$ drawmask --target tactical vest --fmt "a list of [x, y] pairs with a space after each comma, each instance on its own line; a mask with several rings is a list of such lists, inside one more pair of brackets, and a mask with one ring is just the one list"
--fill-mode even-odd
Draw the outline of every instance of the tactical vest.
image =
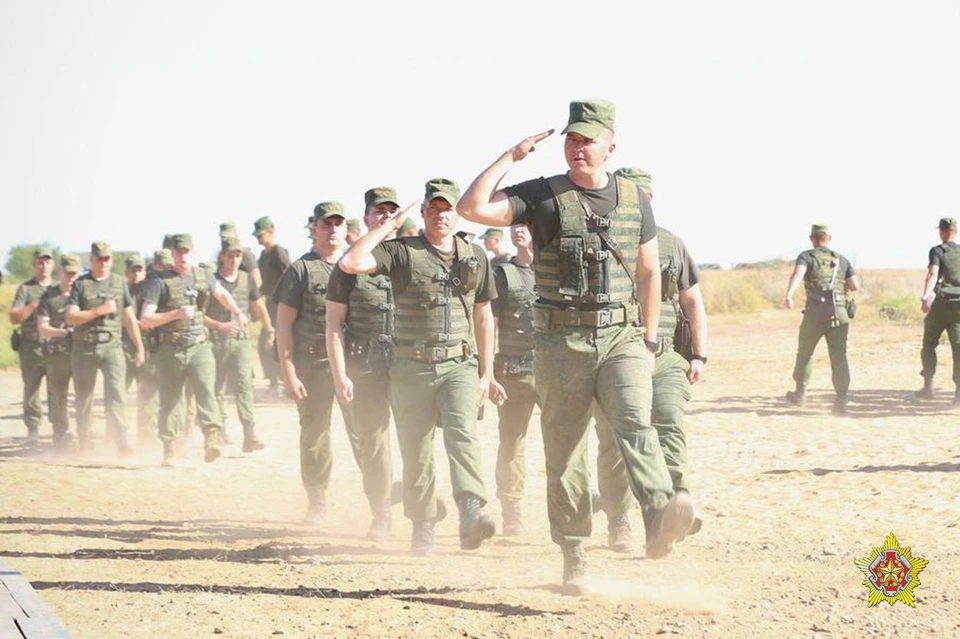
[[[37, 315], [34, 311], [21, 325], [21, 340], [36, 343], [42, 342], [37, 325]], [[35, 278], [20, 285], [26, 288], [29, 293], [26, 300], [26, 305], [41, 298], [45, 292], [46, 288], [38, 283]]]
[[811, 262], [804, 279], [804, 283], [807, 296], [807, 307], [812, 306], [816, 298], [826, 291], [833, 291], [835, 303], [839, 306], [846, 304], [846, 290], [844, 273], [840, 272], [842, 259], [838, 254], [828, 249], [814, 249], [811, 253]]
[[675, 239], [673, 234], [665, 229], [660, 228], [657, 233], [661, 274], [661, 299], [662, 303], [658, 329], [658, 334], [661, 338], [665, 337], [672, 338], [675, 333], [681, 312], [679, 304], [679, 290], [678, 285], [680, 265], [675, 254]]
[[[236, 280], [231, 283], [224, 279], [222, 275], [217, 278], [223, 282], [224, 287], [229, 284], [234, 285], [231, 294], [238, 306], [242, 309], [250, 297], [250, 277], [246, 272], [238, 271]], [[212, 299], [207, 307], [206, 315], [212, 319], [219, 322], [229, 322], [233, 320], [233, 315], [231, 311], [224, 306], [216, 299]]]
[[310, 253], [302, 258], [306, 270], [300, 307], [293, 328], [295, 352], [318, 360], [327, 358], [325, 342], [326, 308], [326, 298], [331, 266], [314, 253]]
[[942, 257], [940, 261], [937, 291], [938, 297], [946, 301], [960, 301], [960, 246], [951, 242], [942, 244]]
[[633, 284], [625, 269], [635, 272], [636, 261], [642, 224], [642, 213], [636, 184], [618, 176], [612, 176], [617, 186], [617, 205], [609, 217], [596, 219], [622, 250], [626, 264], [622, 266], [587, 218], [586, 210], [567, 175], [558, 175], [547, 179], [559, 210], [560, 232], [548, 245], [538, 250], [534, 265], [537, 292], [542, 299], [574, 306], [581, 303], [624, 305], [632, 302], [634, 297]]
[[422, 236], [401, 238], [409, 253], [411, 276], [409, 285], [397, 296], [394, 337], [397, 344], [411, 346], [421, 344], [434, 345], [473, 344], [472, 316], [480, 265], [469, 244], [458, 236], [454, 236], [456, 257], [449, 268], [428, 244], [427, 240]]
[[93, 279], [92, 275], [88, 273], [77, 280], [76, 285], [79, 289], [79, 310], [91, 310], [111, 299], [117, 303], [117, 312], [102, 316], [77, 327], [74, 332], [77, 337], [84, 341], [99, 344], [120, 342], [122, 331], [122, 316], [124, 300], [124, 277], [111, 272], [108, 276], [109, 282], [109, 291], [102, 294], [98, 287], [103, 283]]
[[190, 271], [193, 279], [193, 283], [188, 285], [185, 277], [187, 273], [180, 275], [172, 271], [165, 273], [160, 276], [166, 285], [167, 291], [166, 299], [158, 306], [158, 312], [165, 312], [174, 311], [187, 306], [195, 306], [195, 312], [192, 319], [178, 319], [158, 327], [160, 334], [175, 338], [187, 337], [196, 338], [204, 335], [206, 330], [204, 322], [204, 311], [209, 301], [208, 276], [206, 271], [199, 267], [191, 267]]
[[392, 287], [389, 277], [383, 275], [373, 276], [361, 274], [356, 276], [356, 281], [348, 301], [348, 313], [346, 323], [347, 336], [351, 341], [387, 343], [392, 337], [394, 326], [394, 304]]
[[535, 291], [526, 287], [517, 266], [512, 262], [498, 264], [496, 268], [502, 271], [505, 277], [507, 286], [506, 295], [498, 300], [501, 305], [498, 326], [498, 341], [499, 353], [511, 357], [520, 357], [529, 356], [534, 347], [533, 339], [532, 306], [536, 296]]

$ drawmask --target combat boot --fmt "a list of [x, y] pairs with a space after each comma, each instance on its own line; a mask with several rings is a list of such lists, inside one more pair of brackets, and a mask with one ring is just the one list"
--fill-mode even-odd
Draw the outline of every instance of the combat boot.
[[675, 542], [688, 534], [695, 519], [693, 502], [688, 492], [681, 490], [675, 494], [663, 509], [648, 509], [643, 512], [646, 530], [646, 557], [650, 559], [657, 559], [662, 558], [669, 554]]
[[221, 452], [220, 445], [221, 441], [219, 428], [210, 428], [204, 432], [204, 462], [213, 462], [221, 456]]
[[390, 534], [392, 519], [391, 510], [388, 504], [375, 510], [373, 516], [368, 534], [368, 538], [374, 541], [381, 541], [387, 539]]
[[257, 438], [255, 431], [255, 425], [251, 423], [243, 425], [244, 439], [242, 447], [242, 451], [245, 453], [253, 452], [264, 449], [264, 443]]
[[786, 394], [786, 398], [787, 402], [796, 406], [803, 406], [805, 401], [805, 388], [798, 384], [794, 391], [788, 391]]
[[616, 517], [608, 518], [608, 547], [615, 552], [620, 553], [634, 553], [636, 550], [636, 545], [633, 537], [631, 524], [628, 512], [625, 512]]
[[517, 536], [522, 535], [525, 531], [525, 527], [523, 523], [521, 500], [517, 499], [501, 499], [501, 506], [503, 525], [502, 531], [504, 536]]
[[325, 519], [326, 513], [326, 506], [325, 497], [322, 493], [316, 492], [312, 492], [308, 494], [308, 505], [307, 512], [304, 518], [303, 523], [310, 525], [318, 525]]
[[922, 389], [915, 392], [915, 396], [920, 399], [929, 400], [934, 398], [933, 377], [925, 377]]
[[845, 393], [841, 394], [838, 393], [835, 399], [832, 409], [832, 414], [836, 416], [843, 416], [847, 414], [847, 396]]
[[585, 553], [581, 544], [562, 546], [563, 558], [563, 580], [562, 593], [569, 596], [581, 596], [589, 593], [589, 588], [587, 583], [586, 572], [587, 567]]
[[434, 522], [430, 520], [413, 521], [410, 551], [412, 555], [419, 556], [425, 556], [433, 553], [434, 541]]
[[175, 446], [174, 442], [168, 441], [163, 441], [163, 454], [161, 466], [166, 467], [173, 467], [175, 464]]
[[460, 516], [460, 527], [459, 531], [461, 550], [474, 550], [480, 547], [483, 541], [492, 537], [495, 533], [495, 525], [489, 516], [481, 512], [481, 499], [475, 495], [468, 493], [464, 493], [457, 500]]

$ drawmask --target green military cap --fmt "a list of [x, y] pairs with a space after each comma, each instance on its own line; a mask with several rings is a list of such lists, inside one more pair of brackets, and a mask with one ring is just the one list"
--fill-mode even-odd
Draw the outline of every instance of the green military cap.
[[231, 234], [237, 235], [236, 227], [236, 223], [227, 221], [229, 222], [223, 222], [219, 224], [219, 232], [220, 236]]
[[570, 102], [568, 124], [561, 134], [577, 133], [587, 138], [592, 139], [598, 138], [604, 129], [614, 130], [615, 113], [616, 109], [614, 103], [604, 100], [584, 100]]
[[353, 231], [360, 231], [361, 229], [360, 221], [356, 219], [348, 219], [346, 223], [347, 228], [348, 232]]
[[396, 190], [390, 187], [377, 187], [367, 190], [364, 196], [365, 204], [365, 208], [378, 205], [384, 203], [392, 203], [399, 206]]
[[312, 221], [318, 221], [332, 217], [337, 216], [345, 218], [345, 210], [343, 206], [340, 202], [332, 201], [326, 201], [316, 205], [314, 209], [314, 215]]
[[304, 227], [304, 228], [309, 229], [312, 225], [314, 221], [314, 216], [312, 215], [308, 217], [307, 222]]
[[110, 245], [106, 242], [99, 241], [91, 243], [91, 255], [98, 257], [108, 257], [112, 256], [112, 251]]
[[77, 255], [71, 254], [63, 254], [60, 259], [60, 266], [63, 271], [70, 273], [78, 273], [81, 269], [81, 260]]
[[269, 216], [263, 216], [254, 222], [254, 228], [253, 235], [258, 237], [265, 231], [275, 226]]
[[811, 227], [811, 236], [824, 236], [829, 234], [830, 230], [829, 226], [824, 224], [813, 224]]
[[162, 248], [165, 249], [173, 249], [173, 234], [165, 234], [163, 239]]
[[36, 259], [43, 257], [47, 257], [52, 259], [54, 257], [52, 249], [48, 246], [43, 245], [36, 248], [33, 254], [33, 258]]
[[179, 250], [192, 250], [193, 247], [192, 236], [186, 233], [179, 233], [173, 235], [171, 239], [172, 248]]
[[136, 254], [128, 257], [125, 261], [125, 268], [128, 269], [138, 267], [145, 268], [145, 263], [143, 257], [138, 254]]
[[615, 175], [628, 179], [636, 183], [645, 189], [651, 189], [652, 177], [648, 171], [638, 168], [620, 168], [615, 173]]
[[221, 252], [243, 251], [243, 247], [240, 238], [235, 235], [225, 235], [221, 241]]
[[455, 181], [443, 178], [436, 178], [427, 182], [425, 186], [425, 191], [424, 202], [428, 203], [436, 198], [441, 198], [448, 202], [451, 206], [455, 206], [459, 200], [460, 194], [459, 186]]
[[398, 234], [402, 235], [409, 232], [409, 231], [418, 227], [416, 223], [413, 219], [409, 218], [405, 219], [398, 231]]
[[938, 227], [939, 229], [948, 230], [956, 230], [958, 225], [957, 224], [957, 220], [954, 218], [946, 217], [940, 219]]
[[153, 264], [156, 265], [168, 267], [173, 265], [173, 257], [170, 248], [164, 248], [154, 252], [153, 257]]
[[480, 239], [485, 239], [489, 237], [502, 237], [504, 232], [500, 229], [494, 228], [487, 228], [484, 233], [480, 235]]

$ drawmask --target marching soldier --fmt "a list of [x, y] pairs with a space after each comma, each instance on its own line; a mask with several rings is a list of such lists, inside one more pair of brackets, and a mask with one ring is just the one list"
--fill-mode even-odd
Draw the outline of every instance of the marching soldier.
[[[258, 345], [259, 357], [264, 374], [270, 385], [270, 390], [273, 395], [278, 395], [279, 366], [276, 359], [275, 332], [277, 313], [277, 306], [272, 300], [272, 296], [278, 282], [291, 262], [287, 249], [276, 243], [274, 225], [270, 217], [264, 216], [255, 221], [253, 234], [263, 249], [258, 260], [258, 264], [262, 281], [261, 291], [264, 296], [273, 331], [261, 330]], [[268, 340], [271, 346], [266, 348]]]
[[933, 380], [937, 366], [936, 350], [943, 332], [947, 331], [953, 357], [953, 371], [952, 378], [955, 385], [954, 404], [960, 404], [960, 246], [955, 242], [957, 234], [957, 221], [953, 218], [941, 218], [938, 227], [941, 244], [930, 248], [928, 270], [921, 299], [922, 310], [925, 315], [921, 355], [924, 386], [917, 394], [921, 399], [933, 399]]

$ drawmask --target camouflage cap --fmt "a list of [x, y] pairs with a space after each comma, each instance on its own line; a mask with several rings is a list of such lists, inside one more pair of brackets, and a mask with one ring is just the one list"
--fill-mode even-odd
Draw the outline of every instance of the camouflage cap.
[[604, 129], [614, 130], [615, 113], [616, 109], [614, 103], [604, 100], [585, 100], [581, 101], [571, 101], [569, 108], [568, 125], [563, 129], [562, 134], [577, 133], [589, 139], [594, 139], [600, 136]]
[[427, 182], [425, 186], [425, 191], [424, 202], [428, 203], [434, 199], [441, 198], [448, 202], [452, 206], [456, 205], [460, 196], [460, 190], [458, 185], [455, 181], [443, 178], [436, 178]]
[[939, 229], [946, 230], [956, 230], [958, 225], [957, 224], [957, 220], [954, 218], [946, 217], [940, 219], [938, 226]]
[[181, 250], [192, 250], [193, 248], [192, 235], [185, 233], [179, 233], [173, 235], [171, 239], [172, 249]]
[[33, 259], [37, 259], [43, 257], [47, 257], [52, 259], [54, 256], [52, 249], [48, 246], [44, 245], [36, 248], [33, 254]]
[[346, 221], [346, 224], [348, 232], [357, 231], [361, 231], [361, 225], [359, 220], [351, 218]]
[[163, 240], [162, 244], [162, 248], [167, 249], [172, 249], [173, 245], [173, 234], [165, 234]]
[[408, 233], [410, 230], [418, 228], [416, 222], [412, 219], [408, 217], [401, 225], [397, 233], [401, 235]]
[[824, 224], [812, 224], [811, 229], [810, 236], [825, 236], [830, 233], [830, 229], [828, 225]]
[[112, 251], [110, 245], [106, 242], [99, 241], [91, 243], [91, 255], [97, 257], [108, 257], [112, 256]]
[[503, 230], [496, 228], [488, 228], [479, 236], [481, 240], [490, 237], [503, 237]]
[[68, 273], [78, 273], [81, 269], [81, 260], [76, 254], [63, 254], [60, 259], [60, 266], [62, 270]]
[[154, 252], [153, 257], [153, 265], [169, 267], [173, 265], [173, 257], [170, 249], [164, 248]]
[[221, 251], [224, 252], [243, 251], [243, 246], [240, 238], [235, 235], [225, 235], [221, 241]]
[[274, 224], [269, 216], [263, 216], [254, 222], [254, 226], [253, 235], [258, 237], [265, 231], [274, 227]]
[[227, 221], [229, 222], [223, 222], [219, 224], [219, 232], [220, 236], [231, 234], [237, 235], [236, 224], [233, 222]]
[[648, 171], [638, 168], [620, 168], [615, 173], [615, 175], [631, 180], [647, 190], [651, 189], [652, 177]]
[[142, 256], [138, 254], [134, 254], [126, 258], [125, 263], [125, 268], [129, 270], [129, 269], [138, 267], [145, 268], [145, 262]]
[[315, 206], [312, 221], [314, 222], [336, 216], [345, 218], [345, 210], [343, 206], [340, 202], [332, 201], [320, 202]]
[[312, 225], [314, 221], [314, 216], [310, 215], [307, 220], [307, 222], [304, 226], [305, 229], [309, 229]]
[[384, 203], [392, 203], [399, 206], [396, 190], [390, 187], [376, 187], [368, 190], [364, 195], [365, 207], [366, 208]]

